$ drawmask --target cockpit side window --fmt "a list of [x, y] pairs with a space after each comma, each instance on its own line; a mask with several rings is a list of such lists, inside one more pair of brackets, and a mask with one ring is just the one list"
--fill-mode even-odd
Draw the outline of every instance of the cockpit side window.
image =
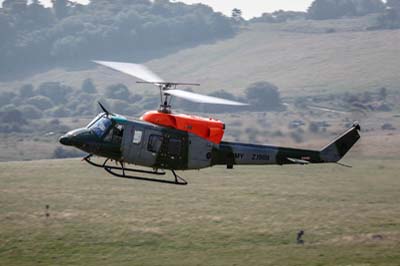
[[122, 138], [124, 129], [122, 125], [120, 124], [115, 124], [105, 137], [104, 140], [104, 141], [113, 143], [118, 144], [119, 144], [122, 142]]
[[89, 130], [90, 128], [97, 136], [101, 138], [107, 131], [111, 126], [112, 124], [111, 120], [108, 118], [102, 117], [102, 118], [96, 121], [96, 122], [89, 126]]

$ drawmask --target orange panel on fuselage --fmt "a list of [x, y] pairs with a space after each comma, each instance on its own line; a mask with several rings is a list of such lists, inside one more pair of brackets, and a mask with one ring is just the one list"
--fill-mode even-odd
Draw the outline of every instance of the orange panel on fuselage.
[[214, 143], [218, 144], [221, 142], [224, 132], [225, 126], [223, 122], [210, 118], [209, 119], [195, 116], [180, 114], [171, 114], [154, 111], [151, 111], [144, 114], [141, 118], [141, 120], [149, 122], [155, 124], [174, 128], [180, 130], [192, 133], [208, 140]]

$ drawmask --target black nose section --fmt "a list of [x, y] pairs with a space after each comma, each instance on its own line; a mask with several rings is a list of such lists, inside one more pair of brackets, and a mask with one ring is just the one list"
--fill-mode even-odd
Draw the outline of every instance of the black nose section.
[[72, 136], [64, 135], [59, 138], [59, 142], [64, 145], [71, 146], [72, 144]]

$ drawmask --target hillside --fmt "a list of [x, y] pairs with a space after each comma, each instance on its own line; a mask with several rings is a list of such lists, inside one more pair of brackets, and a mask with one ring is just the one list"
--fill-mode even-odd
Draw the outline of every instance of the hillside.
[[[166, 79], [171, 80], [199, 82], [203, 85], [198, 91], [207, 92], [223, 89], [239, 94], [250, 83], [262, 80], [273, 82], [280, 87], [283, 95], [318, 93], [356, 89], [369, 89], [385, 86], [389, 88], [399, 88], [400, 78], [396, 70], [400, 68], [400, 30], [361, 31], [360, 21], [356, 19], [338, 21], [317, 22], [296, 22], [289, 24], [266, 24], [262, 23], [252, 24], [245, 28], [234, 38], [186, 49], [146, 63], [149, 66]], [[137, 86], [134, 79], [102, 68], [95, 68], [93, 63], [79, 69], [55, 69], [28, 77], [9, 83], [0, 83], [0, 89], [9, 89], [25, 83], [39, 84], [44, 81], [61, 81], [79, 88], [83, 79], [90, 77], [101, 87], [118, 82], [126, 83], [134, 91], [149, 91], [149, 87]]]

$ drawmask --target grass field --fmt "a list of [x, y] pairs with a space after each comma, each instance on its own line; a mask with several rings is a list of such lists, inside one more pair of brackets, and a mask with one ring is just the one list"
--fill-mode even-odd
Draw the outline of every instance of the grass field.
[[[400, 167], [398, 159], [362, 159], [354, 152], [347, 157], [346, 162], [352, 164], [354, 168], [346, 168], [334, 165], [321, 166], [263, 167], [238, 167], [231, 172], [221, 167], [199, 171], [181, 173], [191, 182], [187, 188], [119, 179], [108, 176], [104, 171], [90, 167], [78, 159], [0, 163], [0, 265], [344, 265], [400, 265]], [[305, 230], [304, 245], [295, 244], [296, 232], [301, 229]], [[50, 205], [48, 219], [45, 215], [46, 204]]]

